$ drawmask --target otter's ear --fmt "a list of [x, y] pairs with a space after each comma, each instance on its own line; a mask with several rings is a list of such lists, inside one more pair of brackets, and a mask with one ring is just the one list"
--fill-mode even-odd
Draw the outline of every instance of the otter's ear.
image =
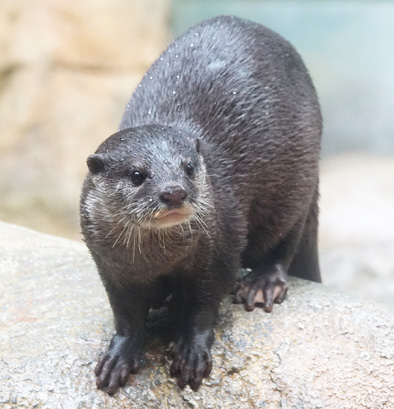
[[105, 162], [104, 157], [102, 154], [91, 154], [87, 159], [87, 165], [91, 173], [96, 174], [104, 170], [105, 166]]
[[201, 148], [201, 142], [199, 138], [197, 138], [196, 141], [196, 150], [198, 154], [202, 153], [200, 152]]

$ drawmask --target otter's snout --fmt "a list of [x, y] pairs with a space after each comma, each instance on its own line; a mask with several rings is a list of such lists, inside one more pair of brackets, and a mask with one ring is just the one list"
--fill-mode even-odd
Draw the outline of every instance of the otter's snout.
[[175, 187], [167, 188], [162, 192], [159, 194], [159, 198], [161, 202], [169, 207], [177, 207], [181, 206], [187, 197], [187, 192], [181, 186], [177, 186]]

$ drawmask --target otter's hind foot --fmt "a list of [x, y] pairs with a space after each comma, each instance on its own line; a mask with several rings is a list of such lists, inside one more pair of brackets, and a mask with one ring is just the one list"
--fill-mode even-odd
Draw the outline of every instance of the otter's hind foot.
[[248, 311], [252, 311], [257, 307], [262, 307], [265, 312], [271, 312], [273, 308], [273, 303], [281, 303], [286, 296], [288, 288], [287, 283], [287, 274], [282, 265], [276, 264], [270, 268], [258, 269], [253, 270], [248, 274], [239, 282], [235, 292], [235, 303], [245, 303], [245, 309]]

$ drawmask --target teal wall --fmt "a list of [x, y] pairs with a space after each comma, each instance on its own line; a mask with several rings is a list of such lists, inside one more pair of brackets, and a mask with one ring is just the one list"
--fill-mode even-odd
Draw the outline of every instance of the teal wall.
[[295, 0], [282, 1], [234, 0], [173, 0], [173, 7], [171, 24], [174, 35], [178, 35], [190, 26], [204, 19], [222, 14], [231, 14], [259, 22], [275, 30], [293, 43], [303, 57], [310, 71], [319, 94], [324, 118], [323, 154], [330, 154], [345, 151], [367, 151], [385, 154], [394, 154], [394, 1], [338, 0], [331, 1]]

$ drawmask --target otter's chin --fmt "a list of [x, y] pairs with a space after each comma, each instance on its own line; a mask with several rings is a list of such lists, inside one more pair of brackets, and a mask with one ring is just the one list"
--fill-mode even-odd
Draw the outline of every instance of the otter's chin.
[[183, 208], [175, 209], [167, 210], [167, 209], [157, 212], [154, 216], [150, 223], [152, 227], [153, 226], [157, 228], [167, 228], [182, 224], [189, 221], [194, 212], [189, 208], [185, 208], [181, 207]]

